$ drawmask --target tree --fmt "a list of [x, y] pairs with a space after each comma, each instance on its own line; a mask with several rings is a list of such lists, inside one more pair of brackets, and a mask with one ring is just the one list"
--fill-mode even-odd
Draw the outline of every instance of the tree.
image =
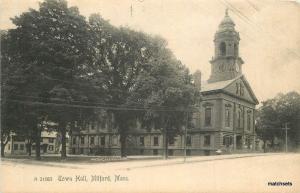
[[32, 109], [28, 109], [24, 104], [16, 103], [13, 99], [17, 96], [23, 93], [24, 89], [27, 85], [28, 77], [25, 72], [24, 67], [18, 59], [19, 57], [18, 53], [15, 52], [16, 44], [12, 39], [10, 31], [2, 31], [1, 34], [1, 100], [1, 154], [4, 158], [4, 149], [7, 142], [8, 137], [12, 134], [17, 134], [25, 136], [30, 139], [32, 138], [32, 129], [37, 127], [37, 123], [35, 118], [36, 114]]
[[[139, 73], [145, 69], [145, 59], [143, 52], [147, 43], [147, 36], [143, 33], [134, 31], [127, 28], [117, 28], [112, 26], [98, 15], [92, 15], [89, 20], [90, 26], [93, 33], [92, 60], [90, 67], [94, 68], [94, 78], [100, 82], [99, 86], [106, 90], [106, 95], [105, 102], [108, 104], [112, 104], [119, 107], [124, 105], [124, 109], [127, 105], [126, 103], [127, 99], [132, 93], [132, 87], [136, 81]], [[117, 127], [120, 134], [121, 152], [122, 157], [126, 156], [126, 141], [127, 133], [131, 120], [134, 116], [132, 112], [129, 113], [125, 110], [120, 111], [119, 109], [117, 110], [109, 110], [114, 115], [116, 127]]]
[[166, 48], [166, 42], [162, 39], [158, 37], [152, 39], [152, 46], [154, 47], [148, 48], [152, 54], [148, 61], [147, 66], [149, 66], [149, 71], [143, 71], [139, 76], [133, 89], [133, 94], [129, 100], [131, 104], [142, 105], [148, 109], [145, 113], [139, 114], [144, 127], [150, 129], [154, 128], [159, 129], [163, 133], [164, 141], [165, 158], [168, 158], [168, 146], [169, 140], [174, 140], [175, 136], [182, 132], [181, 127], [191, 126], [191, 120], [195, 104], [200, 101], [200, 89], [197, 89], [193, 83], [192, 77], [189, 73], [188, 69], [177, 60], [170, 50]]
[[[174, 57], [172, 53], [167, 47], [166, 41], [159, 37], [153, 37], [143, 33], [134, 31], [124, 27], [118, 28], [112, 26], [99, 15], [92, 15], [89, 20], [94, 42], [92, 55], [93, 61], [91, 66], [95, 68], [95, 79], [99, 80], [106, 91], [106, 103], [122, 107], [122, 110], [110, 110], [114, 114], [116, 126], [120, 134], [121, 152], [122, 157], [126, 156], [126, 140], [128, 133], [130, 127], [135, 124], [137, 118], [147, 126], [146, 122], [155, 122], [158, 127], [167, 128], [165, 133], [172, 134], [173, 127], [180, 128], [179, 123], [183, 124], [184, 111], [170, 111], [157, 113], [156, 109], [180, 107], [186, 109], [187, 106], [193, 103], [194, 88], [191, 83], [191, 78], [186, 68]], [[153, 108], [148, 111], [140, 111], [144, 108], [146, 109]], [[143, 108], [134, 112], [133, 108]], [[159, 117], [163, 119], [158, 121]]]
[[[33, 101], [41, 103], [31, 104], [43, 108], [44, 112], [38, 116], [40, 124], [46, 121], [51, 121], [59, 123], [58, 129], [62, 137], [62, 149], [61, 154], [62, 158], [66, 158], [66, 128], [69, 123], [75, 121], [78, 117], [79, 110], [74, 110], [74, 104], [80, 105], [85, 102], [91, 102], [92, 97], [86, 95], [94, 92], [88, 92], [93, 88], [93, 84], [89, 83], [90, 79], [86, 69], [89, 44], [91, 40], [89, 36], [88, 26], [84, 17], [80, 15], [77, 7], [68, 7], [67, 2], [63, 0], [46, 0], [40, 4], [39, 10], [30, 9], [29, 12], [24, 13], [19, 16], [12, 19], [17, 28], [10, 31], [13, 37], [15, 42], [17, 42], [16, 51], [20, 57], [19, 60], [27, 69], [26, 73], [31, 82], [26, 82], [29, 88], [24, 91]], [[37, 132], [40, 133], [40, 127]]]
[[284, 139], [284, 130], [282, 129], [287, 122], [289, 129], [288, 136], [291, 142], [295, 144], [297, 140], [296, 137], [299, 132], [300, 102], [300, 95], [296, 92], [290, 92], [286, 94], [278, 94], [275, 98], [264, 101], [258, 111], [257, 122], [257, 132], [264, 142], [264, 144], [267, 140], [271, 140], [271, 148], [273, 145], [273, 141], [275, 137], [279, 138]]

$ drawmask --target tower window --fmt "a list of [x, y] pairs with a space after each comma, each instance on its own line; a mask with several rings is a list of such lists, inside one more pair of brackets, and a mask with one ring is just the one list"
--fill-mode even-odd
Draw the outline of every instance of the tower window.
[[225, 42], [221, 42], [220, 47], [220, 52], [221, 56], [225, 56], [226, 54], [226, 46]]

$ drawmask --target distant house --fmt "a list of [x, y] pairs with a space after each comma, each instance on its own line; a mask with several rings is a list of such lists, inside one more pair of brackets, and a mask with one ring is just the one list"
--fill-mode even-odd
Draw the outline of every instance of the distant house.
[[[29, 147], [28, 140], [23, 136], [19, 136], [14, 133], [11, 133], [8, 139], [8, 143], [5, 147], [5, 153], [8, 154], [25, 154], [29, 152]], [[51, 153], [49, 154], [58, 153], [59, 149], [58, 136], [56, 131], [42, 131], [41, 134], [41, 153]], [[31, 151], [33, 153], [35, 153], [36, 148], [36, 144], [32, 142]]]

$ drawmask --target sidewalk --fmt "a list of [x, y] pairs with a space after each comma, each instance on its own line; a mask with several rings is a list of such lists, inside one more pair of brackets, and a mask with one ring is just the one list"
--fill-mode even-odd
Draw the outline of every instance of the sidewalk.
[[170, 159], [164, 160], [163, 159], [159, 160], [155, 160], [141, 163], [137, 162], [136, 162], [135, 166], [129, 166], [122, 169], [126, 170], [131, 170], [141, 168], [152, 167], [156, 167], [169, 165], [184, 164], [188, 164], [197, 162], [201, 162], [214, 161], [232, 159], [238, 159], [250, 157], [264, 156], [279, 155], [283, 155], [283, 153], [250, 153], [248, 154], [236, 154], [224, 155], [204, 156], [199, 156], [187, 157], [185, 161], [183, 157]]
[[[165, 161], [161, 156], [128, 156], [127, 158], [113, 157], [104, 156], [69, 156], [67, 160], [59, 160], [51, 161], [47, 160], [37, 161], [33, 159], [20, 159], [2, 158], [1, 164], [12, 164], [16, 165], [21, 164], [26, 164], [38, 166], [43, 166], [56, 167], [76, 169], [84, 169], [88, 168], [92, 165], [93, 166], [102, 167], [102, 166], [116, 169], [121, 170], [132, 170], [140, 168], [153, 167], [157, 167], [169, 165], [182, 164], [188, 164], [198, 162], [216, 161], [220, 160], [233, 159], [239, 159], [249, 157], [265, 156], [276, 155], [283, 155], [283, 153], [252, 153], [247, 154], [237, 154], [225, 155], [203, 156], [195, 156], [187, 157], [185, 163], [183, 157], [171, 157]], [[76, 161], [73, 160], [75, 157]], [[80, 157], [82, 158], [82, 162], [80, 158]]]

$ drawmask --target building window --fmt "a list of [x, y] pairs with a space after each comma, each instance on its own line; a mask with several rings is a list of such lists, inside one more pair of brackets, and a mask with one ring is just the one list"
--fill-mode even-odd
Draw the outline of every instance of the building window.
[[20, 150], [24, 150], [24, 144], [20, 144]]
[[168, 150], [168, 155], [173, 156], [174, 155], [174, 151], [171, 149]]
[[50, 138], [48, 139], [49, 143], [53, 143], [54, 141], [54, 139], [52, 138]]
[[225, 110], [225, 125], [226, 127], [230, 127], [230, 110], [231, 109], [227, 108]]
[[101, 136], [100, 140], [101, 144], [101, 146], [105, 146], [105, 136]]
[[81, 144], [82, 144], [86, 143], [84, 141], [84, 137], [82, 137], [84, 136], [80, 137]]
[[174, 146], [175, 141], [174, 137], [169, 137], [168, 140], [168, 144], [172, 146], [173, 144]]
[[8, 150], [10, 150], [10, 144], [8, 144]]
[[158, 146], [159, 144], [159, 140], [158, 136], [155, 136], [154, 139], [154, 146]]
[[91, 130], [94, 130], [95, 128], [95, 122], [91, 122]]
[[84, 153], [84, 149], [82, 148], [80, 148], [80, 154], [83, 154]]
[[141, 149], [140, 151], [140, 155], [144, 155], [144, 149]]
[[94, 145], [94, 136], [91, 136], [90, 139], [90, 144], [93, 145]]
[[140, 146], [144, 146], [144, 137], [140, 137], [139, 140], [139, 144]]
[[211, 144], [211, 136], [210, 135], [206, 135], [205, 137], [204, 135], [204, 146], [210, 146]]
[[113, 136], [113, 140], [111, 141], [113, 141], [113, 145], [117, 145], [118, 144], [118, 140], [117, 136]]
[[14, 144], [14, 150], [18, 150], [18, 144]]
[[210, 108], [205, 108], [205, 126], [211, 126], [211, 113], [212, 109]]
[[158, 150], [156, 149], [153, 150], [153, 155], [158, 155]]
[[104, 129], [106, 128], [106, 119], [103, 118], [101, 121], [101, 128]]
[[223, 139], [223, 145], [227, 147], [231, 146], [233, 143], [233, 137], [231, 136], [224, 136]]
[[238, 112], [237, 123], [238, 121], [238, 128], [241, 128], [242, 123], [241, 125], [242, 117], [240, 109]]
[[73, 144], [76, 144], [76, 137], [73, 137]]
[[250, 130], [251, 128], [251, 115], [249, 112], [247, 115], [247, 130]]
[[220, 52], [221, 56], [225, 56], [226, 54], [226, 46], [225, 42], [221, 42], [220, 47]]
[[49, 151], [53, 151], [54, 148], [53, 145], [49, 145], [48, 148]]
[[187, 146], [191, 146], [191, 136], [189, 135], [187, 136], [186, 137], [186, 144]]

